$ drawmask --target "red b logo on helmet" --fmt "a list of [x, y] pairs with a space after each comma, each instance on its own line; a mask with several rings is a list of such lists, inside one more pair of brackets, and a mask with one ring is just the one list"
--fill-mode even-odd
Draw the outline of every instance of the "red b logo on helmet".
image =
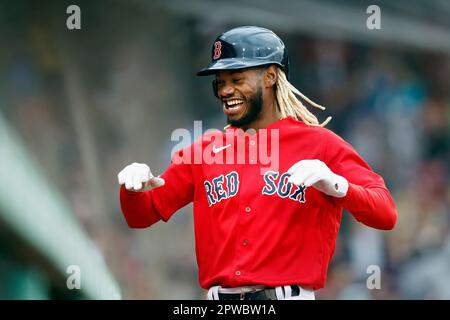
[[214, 52], [213, 59], [216, 60], [219, 58], [220, 58], [221, 54], [221, 48], [222, 46], [220, 41], [216, 41], [214, 44]]

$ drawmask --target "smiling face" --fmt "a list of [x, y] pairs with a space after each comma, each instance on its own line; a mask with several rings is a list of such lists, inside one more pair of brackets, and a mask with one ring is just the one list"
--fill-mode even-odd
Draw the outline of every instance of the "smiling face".
[[228, 124], [237, 127], [243, 127], [257, 120], [260, 115], [263, 108], [263, 93], [262, 78], [263, 68], [249, 69], [219, 72], [216, 74], [217, 92], [219, 98], [222, 102], [223, 111], [226, 115]]

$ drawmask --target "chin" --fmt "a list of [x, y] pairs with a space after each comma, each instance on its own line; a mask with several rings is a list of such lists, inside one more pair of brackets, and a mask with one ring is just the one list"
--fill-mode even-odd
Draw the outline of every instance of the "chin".
[[234, 117], [227, 116], [227, 123], [233, 125], [231, 126], [240, 127], [245, 124], [240, 122], [245, 119], [246, 113], [245, 113], [238, 116], [232, 116]]

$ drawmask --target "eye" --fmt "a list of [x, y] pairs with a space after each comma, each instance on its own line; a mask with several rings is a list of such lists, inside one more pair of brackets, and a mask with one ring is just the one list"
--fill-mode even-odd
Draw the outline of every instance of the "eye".
[[219, 88], [223, 87], [224, 83], [224, 81], [220, 80], [215, 80], [217, 87]]
[[233, 81], [234, 84], [238, 84], [242, 82], [243, 79], [241, 78], [234, 78]]

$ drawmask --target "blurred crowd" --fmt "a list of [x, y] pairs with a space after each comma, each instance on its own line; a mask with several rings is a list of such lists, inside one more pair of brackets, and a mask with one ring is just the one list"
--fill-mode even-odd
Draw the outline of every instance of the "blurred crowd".
[[[178, 22], [174, 27], [164, 14], [155, 14], [155, 21], [148, 21], [138, 12], [122, 13], [136, 18], [127, 27], [105, 30], [96, 29], [96, 34], [72, 39], [65, 51], [59, 51], [61, 43], [54, 39], [52, 31], [38, 24], [24, 26], [22, 37], [3, 31], [10, 50], [0, 50], [0, 111], [21, 135], [26, 145], [50, 179], [70, 202], [72, 210], [102, 252], [126, 299], [203, 299], [205, 292], [198, 286], [191, 205], [181, 210], [167, 223], [161, 222], [147, 230], [129, 230], [120, 211], [116, 174], [129, 162], [144, 162], [150, 164], [155, 175], [161, 173], [168, 164], [171, 148], [170, 133], [178, 127], [193, 128], [193, 120], [204, 120], [204, 130], [213, 125], [220, 127], [225, 120], [211, 92], [209, 81], [196, 79], [193, 71], [207, 63], [212, 34], [199, 34], [191, 23]], [[326, 111], [311, 110], [322, 120], [331, 114], [333, 118], [328, 127], [350, 142], [376, 172], [382, 175], [395, 200], [399, 214], [396, 228], [389, 232], [373, 230], [356, 222], [349, 213], [344, 213], [335, 253], [328, 272], [327, 287], [317, 293], [318, 299], [450, 299], [450, 189], [449, 176], [450, 144], [450, 59], [448, 55], [383, 46], [377, 47], [307, 37], [303, 35], [279, 35], [286, 39], [291, 57], [291, 78], [294, 85], [312, 99], [327, 107]], [[372, 264], [381, 269], [381, 285], [379, 289], [368, 290], [366, 284]], [[152, 30], [132, 35], [131, 30]]]
[[[312, 67], [318, 75], [318, 96], [335, 117], [330, 126], [352, 144], [374, 170], [382, 175], [394, 198], [399, 214], [398, 222], [394, 231], [382, 232], [370, 229], [354, 221], [348, 213], [344, 216], [338, 246], [329, 273], [328, 287], [318, 293], [321, 298], [364, 299], [449, 299], [450, 243], [449, 231], [450, 205], [449, 163], [450, 157], [450, 96], [448, 90], [450, 82], [450, 57], [426, 53], [402, 51], [384, 48], [363, 48], [353, 45], [318, 41], [313, 47], [316, 54], [312, 60], [317, 63]], [[367, 290], [367, 282], [372, 273], [369, 266], [381, 267], [381, 289]]]

